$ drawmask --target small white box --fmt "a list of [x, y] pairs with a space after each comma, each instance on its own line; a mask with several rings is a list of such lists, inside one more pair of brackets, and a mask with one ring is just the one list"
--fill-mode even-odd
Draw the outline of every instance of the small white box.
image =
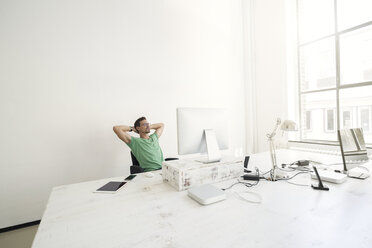
[[[345, 174], [326, 170], [318, 170], [319, 175], [322, 181], [330, 182], [333, 183], [338, 184], [342, 183], [346, 181], [347, 177]], [[315, 173], [313, 172], [311, 175], [312, 179], [317, 179], [317, 177]]]
[[172, 186], [179, 191], [185, 190], [191, 187], [214, 183], [225, 180], [236, 178], [242, 175], [244, 171], [243, 162], [242, 157], [225, 157], [219, 162], [206, 164], [196, 161], [201, 158], [192, 158], [179, 160], [163, 161], [162, 172], [163, 180], [168, 183]]
[[226, 199], [226, 194], [220, 189], [212, 185], [210, 185], [206, 184], [206, 185], [199, 186], [188, 189], [188, 196], [196, 201], [202, 205], [207, 205], [221, 201]]

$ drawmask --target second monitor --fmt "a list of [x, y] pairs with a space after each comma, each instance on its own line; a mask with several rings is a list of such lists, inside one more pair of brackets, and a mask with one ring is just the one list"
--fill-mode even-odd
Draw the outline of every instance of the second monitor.
[[178, 144], [178, 151], [179, 155], [202, 153], [208, 153], [208, 158], [204, 162], [215, 162], [220, 161], [221, 157], [219, 151], [222, 149], [229, 149], [228, 140], [228, 123], [227, 112], [225, 109], [215, 108], [177, 108], [177, 122]]

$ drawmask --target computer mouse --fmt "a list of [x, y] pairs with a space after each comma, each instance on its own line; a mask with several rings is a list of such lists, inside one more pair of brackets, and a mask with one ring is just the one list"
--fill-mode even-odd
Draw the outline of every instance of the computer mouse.
[[154, 173], [150, 172], [146, 172], [145, 175], [146, 177], [151, 178], [154, 176]]

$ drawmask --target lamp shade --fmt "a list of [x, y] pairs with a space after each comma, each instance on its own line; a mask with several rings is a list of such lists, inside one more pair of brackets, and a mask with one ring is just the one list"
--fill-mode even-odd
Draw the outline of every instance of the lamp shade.
[[296, 131], [298, 130], [297, 127], [296, 123], [294, 121], [290, 120], [286, 120], [282, 122], [281, 126], [281, 130], [286, 131]]

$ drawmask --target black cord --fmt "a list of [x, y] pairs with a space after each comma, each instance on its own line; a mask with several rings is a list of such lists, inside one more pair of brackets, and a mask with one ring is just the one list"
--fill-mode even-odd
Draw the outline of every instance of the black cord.
[[[234, 186], [238, 184], [242, 184], [247, 187], [251, 187], [256, 186], [259, 182], [259, 180], [258, 180], [254, 183], [243, 182], [238, 180], [239, 181], [233, 184], [227, 188], [220, 189], [224, 191], [230, 189]], [[258, 177], [260, 178], [260, 173], [257, 167], [255, 169]]]
[[256, 183], [248, 183], [239, 181], [233, 184], [227, 188], [224, 188], [220, 190], [225, 190], [223, 191], [230, 189], [234, 186], [238, 184], [242, 184], [247, 187], [252, 187], [257, 185], [259, 181], [256, 181]]
[[[305, 171], [301, 171], [295, 174], [288, 178], [278, 179], [276, 181], [283, 180], [288, 180], [292, 179], [298, 175], [300, 174], [307, 173], [311, 172], [311, 170], [307, 170]], [[263, 177], [263, 179], [267, 180], [265, 181], [273, 181], [275, 180], [272, 180], [273, 176], [273, 169], [271, 169], [271, 170], [265, 173], [266, 174], [270, 172], [270, 177], [268, 178]]]
[[[258, 177], [267, 181], [274, 181], [270, 179], [273, 178], [273, 169], [269, 170], [270, 171], [264, 172], [260, 177], [260, 172], [257, 167], [255, 169]], [[238, 180], [239, 181], [226, 188], [220, 189], [224, 191], [230, 189], [234, 186], [238, 184], [242, 184], [247, 187], [251, 187], [256, 186], [259, 182], [259, 180], [254, 183], [242, 182]], [[288, 178], [278, 179], [276, 180], [278, 181], [282, 180], [286, 181], [290, 180], [299, 175], [302, 174], [311, 172], [311, 170], [307, 170], [309, 171], [301, 171], [295, 174]], [[263, 176], [263, 175], [268, 174], [269, 172], [271, 177], [269, 179], [264, 177]]]
[[[298, 171], [310, 172], [311, 170], [307, 165], [305, 166], [300, 166], [299, 164], [299, 160], [295, 161], [291, 163], [287, 164], [282, 164], [282, 168], [277, 168], [284, 171], [287, 171], [282, 169], [284, 165], [285, 166], [288, 166], [288, 169], [291, 169], [293, 171], [299, 170]], [[293, 165], [297, 165], [297, 167], [293, 167]], [[309, 160], [309, 162], [314, 162], [310, 160]]]
[[289, 166], [289, 167], [298, 163], [298, 160], [291, 163], [287, 164], [282, 164], [282, 169], [283, 168], [285, 168], [283, 166]]

